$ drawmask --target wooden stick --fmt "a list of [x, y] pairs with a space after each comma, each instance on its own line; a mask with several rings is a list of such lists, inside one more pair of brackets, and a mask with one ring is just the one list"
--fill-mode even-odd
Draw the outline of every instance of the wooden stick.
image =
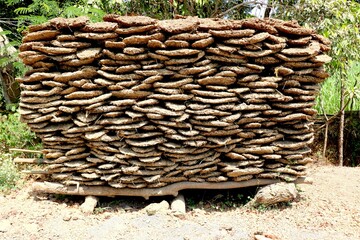
[[14, 159], [14, 163], [30, 163], [35, 164], [33, 163], [39, 164], [44, 163], [48, 163], [48, 161], [44, 159], [38, 158], [25, 158], [17, 157], [15, 158]]
[[[31, 189], [35, 192], [49, 193], [69, 195], [96, 196], [106, 196], [110, 197], [117, 196], [139, 196], [147, 199], [151, 196], [163, 196], [170, 195], [177, 196], [180, 190], [189, 189], [231, 189], [248, 187], [253, 186], [267, 185], [282, 182], [277, 179], [253, 179], [248, 181], [236, 182], [222, 182], [218, 183], [200, 182], [180, 182], [159, 188], [151, 188], [135, 189], [125, 188], [119, 189], [111, 187], [105, 186], [66, 186], [60, 183], [42, 182], [34, 182]], [[300, 177], [294, 183], [304, 183], [305, 178]]]
[[344, 156], [343, 157], [344, 147], [344, 138], [345, 118], [345, 107], [346, 109], [345, 100], [345, 75], [344, 70], [343, 68], [340, 72], [341, 79], [340, 79], [341, 86], [340, 107], [341, 109], [339, 113], [340, 113], [339, 127], [338, 146], [338, 152], [339, 166], [343, 166]]
[[324, 114], [325, 120], [326, 120], [325, 125], [325, 134], [323, 148], [323, 154], [322, 158], [327, 162], [326, 155], [328, 140], [328, 133], [329, 123], [329, 119], [325, 111], [325, 109], [323, 105], [323, 101], [321, 101], [321, 107]]
[[20, 149], [16, 148], [9, 148], [9, 151], [15, 151], [29, 153], [42, 153], [41, 151], [37, 150]]
[[326, 155], [328, 140], [328, 131], [329, 125], [327, 121], [326, 123], [325, 130], [325, 134], [323, 148], [323, 152], [322, 156], [323, 160], [325, 160], [326, 163], [327, 161]]
[[[327, 123], [329, 124], [333, 122], [336, 118], [340, 116], [342, 111], [345, 111], [345, 109], [349, 103], [350, 102], [350, 98], [346, 103], [343, 108], [341, 108], [339, 112], [337, 114], [333, 115], [329, 118], [327, 119]], [[325, 127], [325, 124], [322, 125], [316, 129], [315, 128], [314, 132], [318, 132], [320, 130]]]
[[49, 172], [42, 170], [24, 170], [22, 171], [21, 172], [21, 173], [28, 174], [50, 174]]

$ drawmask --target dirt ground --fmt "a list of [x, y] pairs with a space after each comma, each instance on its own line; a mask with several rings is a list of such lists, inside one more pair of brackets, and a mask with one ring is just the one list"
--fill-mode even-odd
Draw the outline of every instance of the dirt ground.
[[[26, 186], [7, 195], [0, 195], [0, 239], [18, 240], [37, 239], [85, 239], [89, 240], [96, 239], [167, 239], [171, 240], [216, 239], [254, 239], [254, 234], [259, 232], [273, 235], [282, 240], [322, 240], [335, 239], [339, 240], [360, 239], [360, 167], [354, 168], [327, 166], [312, 166], [308, 172], [308, 176], [313, 178], [314, 184], [298, 184], [301, 196], [299, 201], [280, 208], [270, 209], [255, 209], [243, 206], [228, 209], [204, 208], [197, 202], [183, 215], [175, 214], [170, 210], [153, 215], [149, 215], [142, 209], [150, 202], [140, 199], [120, 197], [113, 199], [100, 198], [100, 205], [91, 216], [82, 213], [79, 206], [85, 198], [47, 195], [35, 195], [31, 193], [31, 188]], [[164, 199], [152, 199], [157, 202]]]

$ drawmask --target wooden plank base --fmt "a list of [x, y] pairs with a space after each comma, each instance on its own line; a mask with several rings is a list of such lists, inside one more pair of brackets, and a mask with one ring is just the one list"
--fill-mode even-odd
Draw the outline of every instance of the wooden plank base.
[[[269, 179], [253, 179], [248, 181], [236, 182], [222, 182], [218, 183], [200, 182], [202, 183], [194, 182], [182, 182], [176, 183], [160, 188], [147, 188], [139, 189], [121, 188], [119, 189], [107, 186], [67, 186], [59, 183], [43, 182], [35, 182], [31, 185], [34, 192], [49, 193], [69, 195], [96, 196], [105, 196], [109, 197], [120, 196], [139, 196], [148, 199], [152, 196], [166, 196], [168, 195], [177, 196], [180, 190], [189, 189], [232, 189], [256, 186], [267, 185], [281, 182], [281, 180]], [[305, 183], [305, 178], [301, 177], [294, 182], [297, 183]]]

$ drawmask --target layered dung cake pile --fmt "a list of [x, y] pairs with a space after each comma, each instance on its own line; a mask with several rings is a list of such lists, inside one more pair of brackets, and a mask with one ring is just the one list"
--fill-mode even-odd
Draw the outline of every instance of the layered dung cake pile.
[[331, 59], [325, 53], [330, 50], [330, 41], [309, 29], [301, 27], [294, 21], [289, 22], [273, 19], [228, 20], [188, 18], [160, 21], [144, 16], [131, 17], [106, 15], [103, 22], [91, 23], [84, 17], [73, 19], [56, 18], [44, 24], [31, 26], [23, 39], [20, 56], [26, 65], [32, 67], [20, 81], [22, 89], [20, 106], [21, 118], [43, 140], [43, 152], [51, 181], [65, 184], [96, 185], [109, 185], [116, 188], [156, 188], [178, 182], [210, 182], [243, 181], [255, 178], [281, 179], [285, 181], [292, 181], [305, 174], [305, 165], [312, 160], [305, 156], [311, 151], [307, 146], [313, 139], [313, 116], [317, 113], [312, 108], [321, 83], [328, 76], [322, 65]]

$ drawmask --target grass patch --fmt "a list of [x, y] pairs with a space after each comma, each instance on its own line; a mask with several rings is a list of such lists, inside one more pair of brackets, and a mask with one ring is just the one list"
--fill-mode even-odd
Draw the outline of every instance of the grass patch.
[[[316, 101], [315, 109], [321, 114], [328, 114], [332, 115], [338, 113], [340, 109], [340, 93], [341, 89], [340, 82], [340, 73], [335, 73], [327, 79], [325, 81], [322, 85], [320, 93]], [[360, 109], [360, 62], [353, 62], [346, 73], [346, 80], [345, 82], [347, 99], [351, 99], [345, 111], [359, 111]]]
[[7, 191], [16, 187], [16, 184], [20, 178], [20, 173], [16, 165], [13, 163], [11, 155], [9, 154], [0, 153], [0, 191]]
[[[8, 153], [10, 148], [24, 148], [28, 149], [35, 150], [41, 149], [40, 139], [37, 138], [35, 134], [29, 130], [28, 126], [20, 121], [20, 113], [10, 113], [6, 115], [0, 115], [0, 153]], [[13, 153], [13, 156], [21, 154], [19, 153]]]
[[39, 154], [35, 154], [29, 153], [25, 154], [20, 152], [9, 152], [9, 148], [21, 148], [34, 150], [38, 150], [42, 148], [40, 141], [33, 132], [30, 131], [26, 124], [22, 123], [20, 120], [20, 114], [16, 112], [0, 115], [0, 191], [5, 192], [15, 188], [21, 177], [20, 171], [28, 166], [24, 165], [17, 165], [13, 163], [13, 158], [18, 156], [25, 157], [38, 157]]
[[318, 113], [322, 115], [326, 113], [327, 114], [336, 114], [340, 109], [340, 83], [339, 83], [337, 75], [333, 75], [330, 77], [322, 84], [320, 93], [316, 100], [316, 103], [315, 108], [318, 112]]
[[287, 209], [292, 207], [292, 202], [282, 202], [278, 203], [269, 205], [261, 204], [253, 205], [249, 205], [250, 209], [256, 210], [256, 211], [260, 212], [264, 213], [262, 212], [270, 211], [274, 210], [274, 211]]

